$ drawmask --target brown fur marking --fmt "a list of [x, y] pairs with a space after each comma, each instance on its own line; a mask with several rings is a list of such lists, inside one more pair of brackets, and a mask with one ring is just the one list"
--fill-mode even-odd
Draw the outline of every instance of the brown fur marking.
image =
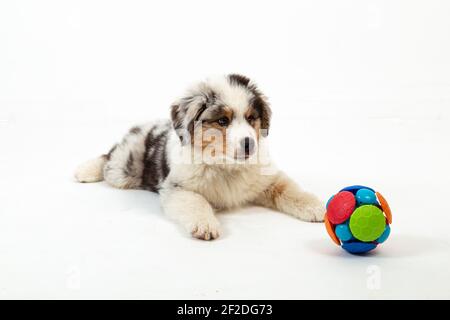
[[270, 186], [265, 192], [271, 200], [275, 203], [276, 200], [280, 198], [285, 191], [287, 187], [286, 183], [282, 182], [276, 182]]

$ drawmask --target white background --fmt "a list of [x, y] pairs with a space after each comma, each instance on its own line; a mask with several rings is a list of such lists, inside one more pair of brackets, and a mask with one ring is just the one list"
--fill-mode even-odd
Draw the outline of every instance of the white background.
[[[450, 212], [448, 204], [450, 112], [450, 1], [332, 1], [232, 1], [11, 1], [0, 1], [0, 298], [362, 298], [450, 298]], [[224, 227], [223, 237], [211, 243], [192, 240], [162, 214], [156, 195], [147, 192], [115, 190], [104, 183], [85, 185], [73, 183], [72, 173], [78, 163], [107, 151], [132, 124], [168, 116], [168, 106], [189, 84], [210, 74], [241, 72], [256, 80], [270, 98], [274, 114], [270, 136], [272, 153], [278, 164], [304, 187], [316, 193], [325, 200], [344, 186], [359, 183], [374, 187], [387, 197], [395, 214], [391, 239], [372, 254], [364, 257], [350, 256], [330, 242], [322, 224], [308, 224], [263, 208], [246, 208], [218, 216]]]

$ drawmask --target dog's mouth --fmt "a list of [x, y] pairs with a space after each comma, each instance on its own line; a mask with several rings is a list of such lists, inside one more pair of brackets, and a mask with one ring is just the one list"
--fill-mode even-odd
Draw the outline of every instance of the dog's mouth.
[[242, 161], [248, 160], [250, 157], [250, 155], [245, 155], [241, 156], [238, 156], [234, 157], [235, 160]]
[[256, 153], [257, 152], [250, 152], [252, 153], [244, 152], [236, 152], [234, 156], [234, 159], [240, 161], [245, 161], [253, 157]]

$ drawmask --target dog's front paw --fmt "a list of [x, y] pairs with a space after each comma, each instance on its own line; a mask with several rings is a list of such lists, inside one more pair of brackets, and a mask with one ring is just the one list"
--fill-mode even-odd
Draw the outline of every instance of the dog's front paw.
[[324, 221], [324, 217], [326, 213], [326, 209], [324, 205], [320, 202], [317, 203], [313, 204], [312, 204], [302, 208], [302, 216], [304, 217], [303, 221], [304, 220], [311, 222], [322, 222]]
[[325, 207], [322, 202], [314, 197], [305, 203], [297, 203], [294, 208], [290, 210], [286, 210], [285, 212], [289, 213], [301, 220], [308, 222], [323, 222], [326, 211]]
[[218, 220], [213, 216], [211, 217], [203, 218], [193, 223], [190, 229], [192, 236], [199, 239], [204, 240], [214, 240], [220, 236], [220, 224]]

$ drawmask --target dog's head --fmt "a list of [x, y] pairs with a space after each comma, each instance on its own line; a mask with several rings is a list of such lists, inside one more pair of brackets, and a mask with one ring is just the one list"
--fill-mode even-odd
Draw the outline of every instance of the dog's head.
[[171, 116], [174, 127], [177, 131], [183, 144], [189, 144], [196, 150], [200, 150], [203, 156], [209, 159], [213, 158], [220, 161], [225, 159], [240, 160], [246, 160], [255, 155], [262, 139], [267, 136], [270, 124], [271, 111], [266, 98], [249, 78], [236, 74], [210, 79], [195, 85], [180, 99], [172, 105]]

